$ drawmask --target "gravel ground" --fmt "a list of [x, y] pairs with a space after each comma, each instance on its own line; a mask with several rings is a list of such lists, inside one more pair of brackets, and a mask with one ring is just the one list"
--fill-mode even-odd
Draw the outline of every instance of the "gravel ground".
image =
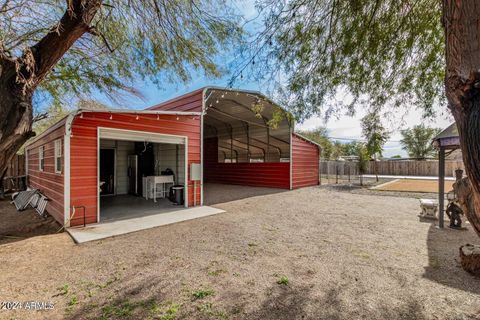
[[[459, 246], [468, 242], [479, 242], [473, 231], [440, 230], [418, 218], [419, 207], [416, 199], [337, 192], [328, 188], [314, 187], [291, 191], [270, 190], [261, 196], [218, 204], [226, 213], [75, 246], [67, 233], [41, 236], [0, 246], [0, 296], [3, 301], [40, 300], [54, 303], [55, 309], [41, 312], [22, 310], [14, 312], [0, 310], [0, 317], [10, 319], [281, 319], [480, 319], [480, 281], [463, 271], [456, 260]], [[206, 191], [223, 190], [230, 201], [233, 191], [240, 198], [249, 194], [248, 188], [240, 187], [215, 186]], [[219, 196], [214, 202], [222, 202]]]

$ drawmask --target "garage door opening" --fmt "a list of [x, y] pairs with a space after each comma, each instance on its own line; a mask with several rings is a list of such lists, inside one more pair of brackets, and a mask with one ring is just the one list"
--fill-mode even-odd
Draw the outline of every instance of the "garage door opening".
[[290, 181], [291, 163], [290, 165], [292, 122], [288, 113], [261, 95], [247, 92], [232, 92], [213, 89], [208, 92], [206, 102], [206, 114], [204, 120], [204, 183], [227, 184], [287, 189], [291, 188]]
[[136, 134], [127, 130], [105, 129], [100, 129], [99, 140], [99, 164], [98, 168], [99, 202], [98, 222], [104, 222], [132, 218], [178, 210], [187, 207], [186, 172], [186, 157], [185, 138], [151, 134], [147, 136], [143, 133]]

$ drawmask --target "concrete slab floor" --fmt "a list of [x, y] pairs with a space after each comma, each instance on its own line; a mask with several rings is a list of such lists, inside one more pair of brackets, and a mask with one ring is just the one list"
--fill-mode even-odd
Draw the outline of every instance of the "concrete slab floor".
[[156, 214], [146, 215], [146, 216], [108, 222], [90, 225], [84, 228], [82, 227], [77, 227], [67, 228], [67, 232], [69, 233], [76, 243], [80, 243], [97, 240], [147, 229], [180, 222], [226, 212], [223, 210], [207, 206], [196, 207], [183, 209]]
[[130, 195], [119, 195], [115, 196], [104, 196], [100, 198], [100, 222], [109, 222], [115, 220], [143, 217], [143, 216], [168, 212], [173, 210], [178, 211], [186, 208], [182, 205], [176, 205], [165, 198], [157, 198], [157, 202], [155, 202], [151, 199], [147, 200], [143, 197]]

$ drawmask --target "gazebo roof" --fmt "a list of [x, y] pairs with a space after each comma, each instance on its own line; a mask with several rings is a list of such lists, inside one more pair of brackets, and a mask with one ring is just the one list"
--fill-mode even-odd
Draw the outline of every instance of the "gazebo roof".
[[436, 136], [433, 140], [434, 143], [436, 147], [442, 147], [450, 149], [455, 149], [460, 147], [458, 128], [457, 129], [456, 123], [453, 123], [445, 129]]

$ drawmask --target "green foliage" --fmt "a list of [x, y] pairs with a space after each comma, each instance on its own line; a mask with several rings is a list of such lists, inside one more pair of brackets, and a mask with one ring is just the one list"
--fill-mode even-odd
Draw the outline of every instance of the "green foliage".
[[65, 284], [61, 287], [57, 289], [61, 292], [59, 292], [58, 295], [68, 295], [70, 287], [68, 284]]
[[403, 138], [400, 142], [403, 147], [403, 149], [407, 151], [410, 157], [415, 158], [424, 159], [430, 157], [436, 157], [437, 153], [432, 144], [432, 139], [440, 133], [441, 129], [437, 128], [433, 128], [427, 127], [422, 124], [408, 129], [402, 130], [401, 133]]
[[289, 284], [289, 280], [288, 277], [284, 276], [282, 276], [277, 280], [277, 284], [283, 285], [287, 285]]
[[382, 155], [383, 147], [389, 138], [390, 134], [383, 126], [379, 115], [376, 111], [368, 114], [362, 118], [362, 132], [367, 141], [366, 146], [365, 146], [368, 153], [371, 157], [376, 157], [376, 155]]
[[196, 299], [202, 299], [208, 296], [214, 295], [214, 291], [210, 289], [198, 289], [191, 292], [192, 296]]
[[68, 303], [69, 306], [73, 306], [77, 304], [78, 304], [78, 299], [76, 295], [72, 295]]
[[126, 301], [119, 305], [107, 305], [103, 307], [102, 308], [102, 319], [110, 319], [115, 317], [118, 318], [131, 316], [134, 310], [137, 306], [137, 305], [128, 301]]
[[[282, 74], [287, 83], [286, 89], [280, 91], [286, 98], [292, 112], [301, 120], [315, 114], [323, 114], [327, 116], [340, 111], [354, 112], [355, 106], [382, 107], [387, 106], [393, 109], [406, 104], [422, 108], [426, 117], [434, 114], [433, 106], [443, 102], [444, 92], [443, 80], [445, 71], [444, 46], [444, 33], [441, 21], [441, 1], [435, 0], [376, 0], [372, 1], [356, 0], [295, 0], [281, 1], [261, 0], [258, 5], [269, 12], [265, 20], [266, 32], [272, 36], [263, 38], [274, 40], [272, 45], [266, 46], [261, 58], [257, 58], [261, 74]], [[345, 92], [351, 95], [352, 101], [346, 104], [335, 100], [336, 94]]]
[[33, 129], [37, 136], [43, 132], [57, 122], [63, 118], [68, 115], [69, 111], [65, 108], [60, 105], [52, 105], [46, 110], [45, 115], [46, 113], [46, 118], [35, 122], [33, 125]]
[[327, 160], [332, 158], [332, 153], [334, 152], [333, 147], [334, 149], [333, 144], [329, 137], [328, 136], [328, 132], [327, 128], [323, 127], [317, 127], [316, 129], [307, 131], [300, 131], [299, 133], [307, 138], [320, 144], [322, 149], [321, 154], [322, 158], [327, 159]]
[[369, 152], [365, 144], [359, 142], [356, 146], [355, 154], [358, 158], [358, 164], [359, 174], [362, 175], [366, 172], [367, 168], [368, 161], [371, 159]]
[[322, 148], [322, 158], [326, 160], [336, 160], [342, 157], [347, 156], [358, 156], [359, 152], [368, 152], [364, 155], [369, 161], [370, 155], [364, 144], [360, 142], [356, 141], [347, 142], [343, 143], [337, 140], [333, 141], [328, 135], [328, 130], [324, 127], [319, 127], [315, 129], [308, 131], [300, 131], [300, 134], [320, 144]]
[[[48, 75], [41, 83], [37, 95], [51, 99], [57, 104], [61, 101], [71, 101], [71, 97], [88, 97], [99, 92], [118, 102], [127, 94], [140, 94], [134, 87], [138, 80], [151, 80], [159, 86], [166, 82], [188, 81], [193, 73], [203, 73], [207, 76], [218, 76], [223, 72], [215, 63], [214, 59], [220, 51], [226, 51], [242, 40], [242, 32], [237, 23], [239, 18], [226, 1], [200, 0], [188, 1], [180, 0], [158, 1], [115, 1], [107, 0], [102, 3], [91, 24], [95, 32], [84, 34], [65, 54]], [[0, 54], [15, 57], [20, 56], [25, 49], [36, 44], [53, 26], [57, 26], [62, 15], [67, 9], [67, 2], [27, 0], [5, 3], [7, 10], [0, 10]]]
[[171, 320], [175, 319], [180, 307], [178, 304], [172, 303], [169, 303], [160, 305], [156, 304], [153, 304], [150, 309], [150, 313], [154, 316], [155, 319], [164, 320]]
[[212, 303], [206, 303], [196, 307], [201, 312], [211, 317], [218, 319], [228, 319], [228, 317], [226, 313], [223, 311], [215, 309]]

